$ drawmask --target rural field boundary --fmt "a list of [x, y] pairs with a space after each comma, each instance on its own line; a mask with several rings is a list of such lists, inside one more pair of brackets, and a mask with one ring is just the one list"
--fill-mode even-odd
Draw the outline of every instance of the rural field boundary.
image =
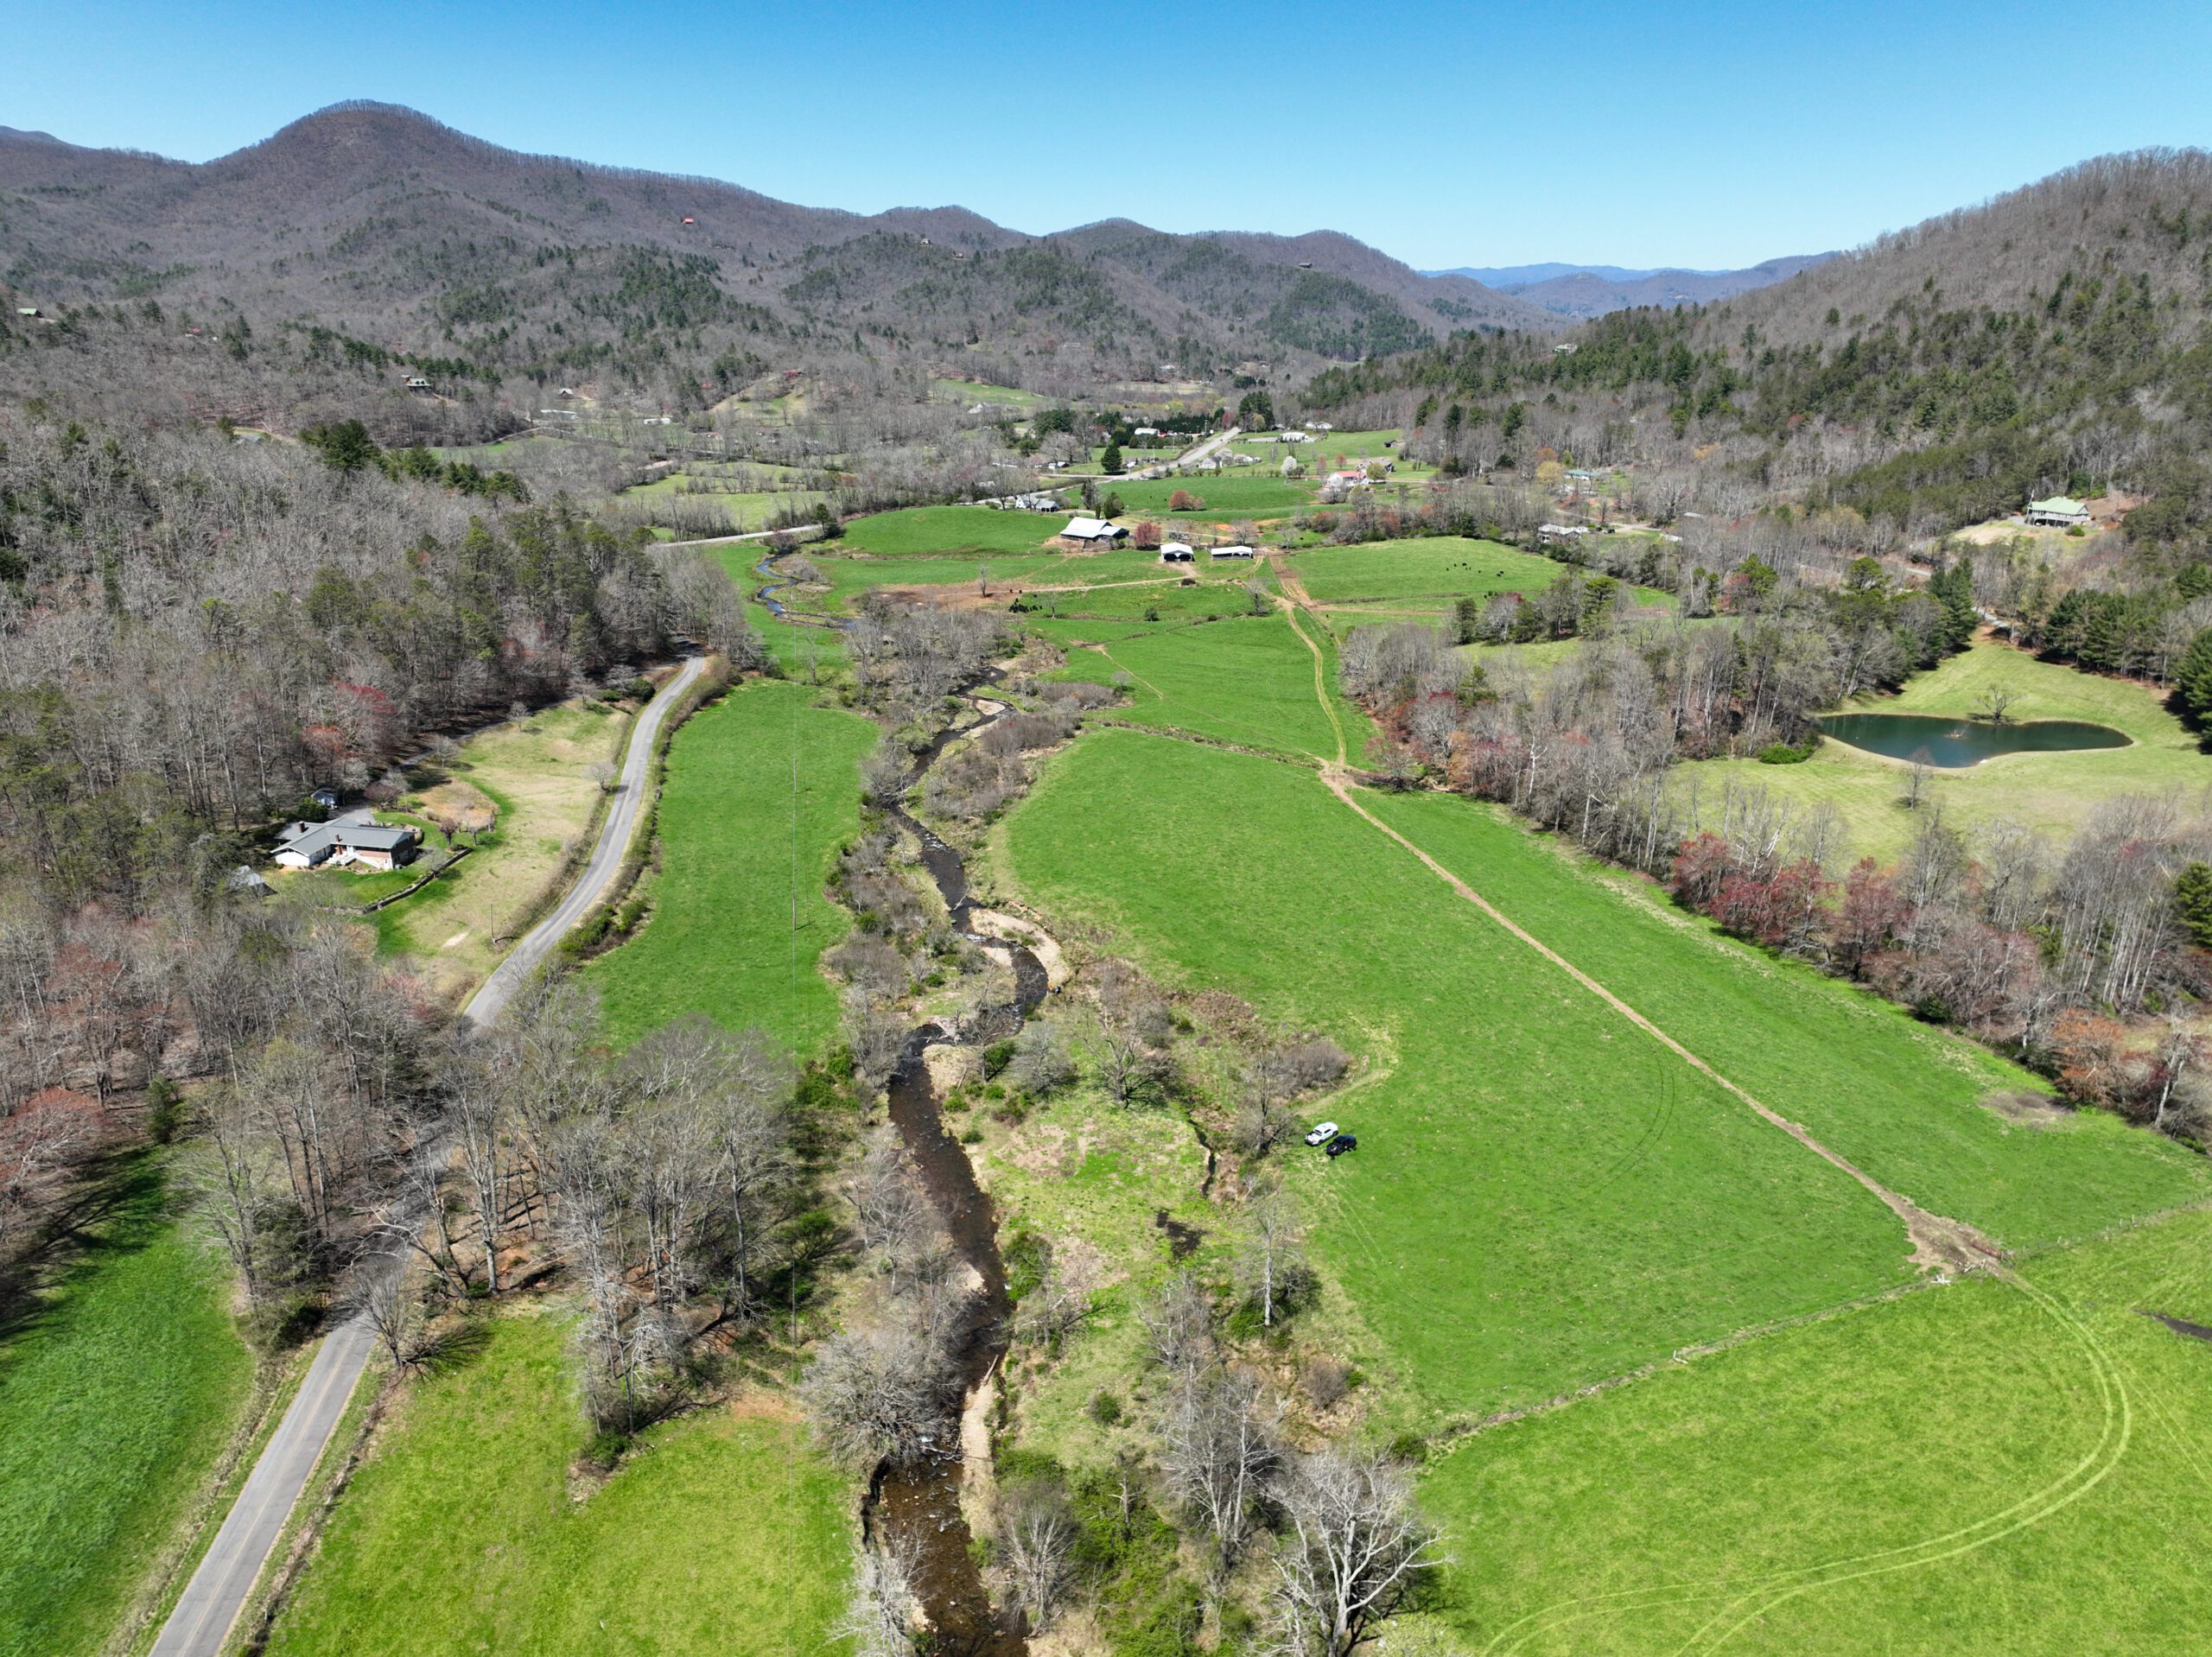
[[1338, 735], [1337, 763], [1322, 770], [1323, 783], [1352, 811], [1413, 855], [1457, 894], [1661, 1044], [1746, 1105], [1759, 1116], [1843, 1172], [1889, 1208], [1903, 1224], [1913, 1248], [1912, 1262], [1923, 1270], [1963, 1272], [1995, 1264], [2004, 1257], [2004, 1249], [1972, 1226], [1923, 1209], [1816, 1139], [1808, 1129], [1773, 1110], [1599, 981], [1513, 920], [1410, 838], [1372, 814], [1355, 797], [1348, 771], [1343, 727], [1326, 690], [1324, 654], [1299, 622], [1296, 611], [1313, 606], [1301, 582], [1277, 565], [1283, 605], [1291, 625], [1313, 656], [1316, 695]]

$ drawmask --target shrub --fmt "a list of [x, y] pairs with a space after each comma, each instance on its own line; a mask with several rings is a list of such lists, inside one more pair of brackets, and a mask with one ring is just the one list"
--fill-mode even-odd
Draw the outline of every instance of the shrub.
[[1820, 739], [1816, 733], [1801, 746], [1795, 746], [1782, 743], [1770, 744], [1757, 755], [1760, 763], [1769, 765], [1789, 765], [1801, 763], [1809, 759], [1819, 745]]

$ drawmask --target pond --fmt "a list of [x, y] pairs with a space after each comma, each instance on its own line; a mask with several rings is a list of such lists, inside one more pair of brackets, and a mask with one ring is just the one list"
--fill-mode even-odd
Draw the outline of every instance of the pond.
[[1936, 768], [1964, 768], [2002, 754], [2113, 748], [2129, 746], [2131, 739], [2112, 727], [2076, 721], [2045, 721], [1999, 725], [1972, 719], [1896, 714], [1867, 713], [1825, 715], [1819, 721], [1825, 734], [1854, 747], [1901, 759], [1919, 759]]

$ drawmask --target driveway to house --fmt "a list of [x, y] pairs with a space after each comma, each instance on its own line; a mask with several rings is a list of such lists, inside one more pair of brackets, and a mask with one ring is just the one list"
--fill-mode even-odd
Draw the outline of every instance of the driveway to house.
[[[345, 1410], [377, 1341], [365, 1314], [357, 1311], [331, 1331], [152, 1647], [152, 1657], [217, 1657]], [[520, 940], [467, 1005], [461, 1016], [462, 1030], [480, 1029], [495, 1020], [528, 976], [607, 889], [623, 860], [639, 816], [653, 743], [668, 712], [703, 670], [703, 657], [693, 657], [643, 710], [632, 733], [619, 780], [596, 846], [580, 879], [550, 914]], [[354, 1269], [356, 1297], [373, 1273], [400, 1269], [402, 1258], [386, 1253], [365, 1258]], [[423, 1151], [433, 1160], [443, 1154], [442, 1142]]]

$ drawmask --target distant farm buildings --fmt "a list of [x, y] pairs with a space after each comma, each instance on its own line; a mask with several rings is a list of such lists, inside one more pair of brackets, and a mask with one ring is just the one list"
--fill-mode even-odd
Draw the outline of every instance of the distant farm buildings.
[[2024, 514], [2027, 524], [2037, 526], [2069, 528], [2085, 525], [2090, 522], [2091, 513], [2084, 504], [2069, 497], [2061, 495], [2030, 502]]
[[1128, 536], [1130, 531], [1103, 518], [1077, 514], [1059, 533], [1059, 539], [1076, 547], [1089, 549], [1116, 546]]

